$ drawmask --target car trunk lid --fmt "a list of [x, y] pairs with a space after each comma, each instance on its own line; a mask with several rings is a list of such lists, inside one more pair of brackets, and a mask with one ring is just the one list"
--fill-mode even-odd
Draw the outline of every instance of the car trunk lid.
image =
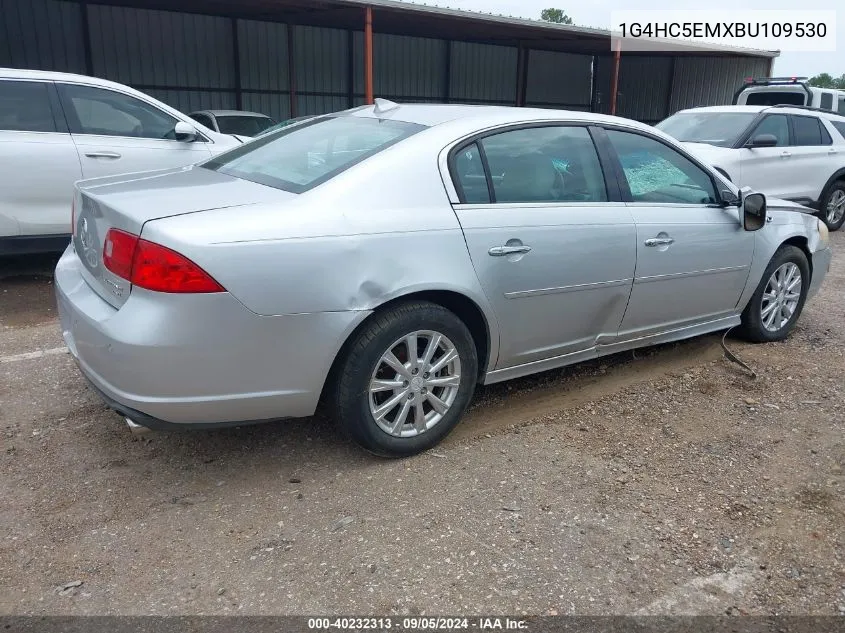
[[105, 241], [111, 228], [140, 237], [145, 222], [163, 218], [224, 208], [271, 202], [286, 202], [297, 195], [199, 167], [189, 167], [170, 170], [123, 175], [79, 182], [74, 202], [74, 230], [72, 244], [84, 267], [83, 275], [87, 282], [105, 301], [117, 308], [123, 306], [131, 291], [130, 281], [112, 273], [104, 264], [103, 253], [112, 246]]

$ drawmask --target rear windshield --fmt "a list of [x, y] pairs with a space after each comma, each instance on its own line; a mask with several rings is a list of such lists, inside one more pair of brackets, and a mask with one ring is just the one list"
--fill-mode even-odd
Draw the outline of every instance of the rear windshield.
[[774, 90], [772, 91], [757, 91], [748, 93], [745, 102], [746, 105], [755, 105], [770, 106], [782, 104], [787, 105], [805, 105], [807, 93], [803, 91], [790, 91]]
[[302, 124], [283, 128], [223, 154], [204, 164], [205, 168], [215, 170], [235, 177], [295, 193], [302, 193], [325, 182], [359, 162], [422, 130], [425, 126], [404, 122], [349, 116], [317, 118]]
[[703, 143], [723, 147], [732, 147], [756, 117], [758, 113], [746, 112], [741, 113], [723, 112], [682, 112], [674, 115], [657, 124], [656, 128], [683, 142]]
[[216, 116], [219, 132], [227, 134], [234, 134], [246, 136], [255, 136], [276, 123], [268, 117], [259, 117], [231, 115], [224, 115], [222, 116]]

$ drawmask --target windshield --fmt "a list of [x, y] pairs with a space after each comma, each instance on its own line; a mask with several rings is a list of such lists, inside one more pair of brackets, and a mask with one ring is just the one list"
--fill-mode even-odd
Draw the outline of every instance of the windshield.
[[264, 116], [224, 115], [215, 117], [218, 125], [219, 131], [225, 134], [235, 134], [245, 136], [255, 136], [275, 123], [271, 118]]
[[746, 130], [758, 113], [708, 112], [689, 112], [676, 114], [655, 125], [658, 129], [683, 142], [690, 142], [703, 143], [723, 147], [731, 147]]
[[405, 122], [348, 116], [336, 117], [322, 117], [297, 125], [283, 128], [223, 154], [201, 166], [246, 180], [296, 193], [302, 193], [328, 180], [357, 163], [422, 130], [424, 126]]

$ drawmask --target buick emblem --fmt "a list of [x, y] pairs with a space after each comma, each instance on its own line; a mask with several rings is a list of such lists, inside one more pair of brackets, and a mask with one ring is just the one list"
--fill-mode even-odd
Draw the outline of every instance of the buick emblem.
[[89, 226], [87, 218], [82, 218], [80, 225], [80, 243], [82, 247], [83, 255], [90, 268], [96, 268], [99, 260], [94, 234], [94, 228]]

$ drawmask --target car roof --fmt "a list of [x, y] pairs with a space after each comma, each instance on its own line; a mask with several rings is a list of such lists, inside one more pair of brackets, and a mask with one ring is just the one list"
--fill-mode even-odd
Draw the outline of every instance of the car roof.
[[48, 71], [10, 68], [0, 68], [0, 77], [7, 79], [23, 79], [53, 81], [61, 81], [94, 85], [108, 87], [116, 87], [122, 89], [128, 89], [126, 85], [100, 78], [91, 76], [71, 73]]
[[706, 113], [758, 113], [771, 107], [772, 106], [760, 105], [724, 105], [722, 106], [706, 106], [684, 109], [677, 112], [680, 113], [697, 112]]
[[614, 116], [580, 111], [508, 106], [441, 104], [410, 104], [396, 104], [390, 109], [377, 113], [373, 104], [336, 113], [332, 116], [375, 117], [419, 124], [430, 127], [452, 122], [460, 121], [471, 123], [479, 128], [510, 123], [526, 123], [557, 120], [576, 122], [617, 124], [653, 132], [654, 128], [646, 124]]
[[190, 116], [197, 114], [209, 114], [215, 116], [235, 116], [254, 117], [271, 118], [266, 115], [261, 113], [248, 111], [232, 110], [201, 110], [192, 112], [188, 115]]
[[676, 113], [749, 113], [757, 114], [764, 111], [793, 114], [808, 116], [816, 115], [837, 120], [841, 120], [845, 118], [841, 115], [834, 111], [817, 108], [811, 108], [800, 106], [793, 106], [786, 104], [780, 105], [744, 105], [712, 106], [692, 108], [681, 110]]

